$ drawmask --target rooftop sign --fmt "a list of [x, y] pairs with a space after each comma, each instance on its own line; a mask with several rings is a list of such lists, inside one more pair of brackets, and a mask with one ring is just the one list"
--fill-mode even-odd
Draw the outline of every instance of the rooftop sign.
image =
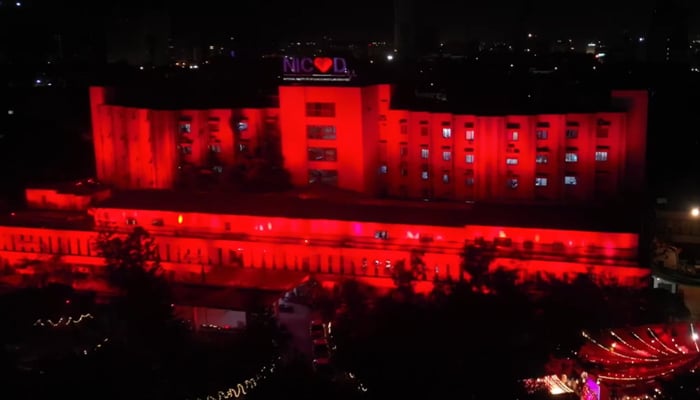
[[342, 57], [309, 57], [285, 56], [283, 59], [283, 81], [306, 81], [329, 82], [349, 82], [354, 76], [354, 72], [349, 70], [346, 59]]

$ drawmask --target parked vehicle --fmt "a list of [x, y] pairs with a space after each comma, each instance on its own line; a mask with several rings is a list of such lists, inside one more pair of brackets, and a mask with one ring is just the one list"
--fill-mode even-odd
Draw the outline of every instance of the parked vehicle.
[[325, 339], [327, 336], [327, 332], [326, 325], [320, 320], [313, 320], [310, 324], [310, 332], [312, 340], [319, 339]]

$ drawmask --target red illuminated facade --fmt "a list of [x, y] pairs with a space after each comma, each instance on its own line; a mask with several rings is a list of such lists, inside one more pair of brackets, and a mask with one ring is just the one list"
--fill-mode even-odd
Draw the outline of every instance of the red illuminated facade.
[[[542, 200], [548, 203], [590, 202], [638, 192], [643, 187], [647, 97], [641, 92], [613, 92], [612, 97], [622, 104], [617, 110], [588, 114], [478, 116], [391, 109], [392, 86], [383, 84], [363, 87], [280, 86], [277, 103], [269, 107], [193, 109], [133, 107], [109, 88], [90, 88], [97, 179], [26, 190], [30, 211], [13, 213], [0, 226], [0, 258], [11, 265], [60, 256], [67, 264], [103, 266], [93, 246], [98, 232], [105, 229], [126, 232], [139, 225], [155, 235], [163, 267], [172, 274], [198, 279], [244, 268], [295, 271], [329, 282], [342, 278], [364, 279], [378, 285], [393, 286], [392, 270], [397, 263], [421, 258], [418, 284], [429, 288], [435, 280], [470, 278], [461, 267], [465, 245], [493, 243], [496, 250], [491, 267], [517, 271], [521, 282], [555, 277], [567, 281], [584, 272], [602, 284], [644, 286], [650, 271], [637, 265], [639, 235], [628, 226], [605, 233], [587, 222], [607, 219], [565, 206], [518, 207], [489, 209], [488, 201], [510, 200], [520, 204]], [[263, 195], [175, 189], [191, 174], [221, 177], [257, 156], [272, 143], [276, 145], [294, 186], [333, 186], [341, 190]], [[400, 198], [442, 198], [462, 201], [439, 203], [373, 199], [374, 194]], [[222, 278], [216, 284], [233, 284]]]
[[362, 87], [280, 86], [278, 95], [279, 105], [265, 108], [174, 110], [136, 108], [110, 101], [110, 89], [94, 87], [90, 91], [98, 178], [121, 189], [169, 189], [175, 187], [183, 170], [191, 169], [208, 174], [224, 174], [264, 142], [273, 138], [280, 143], [285, 168], [291, 173], [292, 182], [297, 188], [319, 183], [363, 193], [403, 198], [431, 198], [474, 201], [532, 201], [576, 203], [615, 199], [641, 192], [644, 185], [647, 107], [647, 93], [638, 91], [613, 91], [610, 98], [614, 108], [591, 113], [486, 116], [392, 109], [392, 86], [382, 84]]

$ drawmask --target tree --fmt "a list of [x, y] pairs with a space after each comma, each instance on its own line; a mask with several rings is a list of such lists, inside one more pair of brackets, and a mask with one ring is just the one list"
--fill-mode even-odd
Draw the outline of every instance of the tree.
[[488, 243], [478, 243], [474, 244], [465, 244], [462, 254], [462, 269], [470, 275], [472, 281], [477, 285], [483, 283], [483, 278], [488, 274], [490, 266], [495, 257], [495, 246]]
[[125, 324], [130, 337], [156, 338], [173, 318], [172, 301], [172, 295], [169, 285], [162, 272], [157, 248], [154, 237], [141, 227], [135, 227], [133, 231], [123, 236], [112, 231], [101, 231], [96, 242], [98, 252], [105, 259], [108, 283], [121, 294], [117, 301], [117, 315]]

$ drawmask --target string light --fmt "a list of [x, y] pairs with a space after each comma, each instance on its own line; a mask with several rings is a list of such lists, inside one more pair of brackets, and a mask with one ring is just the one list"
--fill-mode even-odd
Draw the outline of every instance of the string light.
[[78, 318], [68, 317], [61, 317], [55, 322], [50, 319], [43, 320], [39, 319], [34, 322], [33, 326], [38, 326], [43, 327], [47, 326], [54, 327], [61, 327], [80, 324], [85, 321], [94, 319], [93, 315], [89, 313], [80, 315]]
[[109, 338], [105, 338], [100, 342], [98, 343], [94, 346], [90, 348], [83, 349], [82, 354], [86, 356], [95, 352], [101, 349], [103, 349], [106, 344], [109, 343]]
[[[251, 378], [247, 379], [240, 383], [238, 383], [234, 386], [223, 390], [218, 391], [214, 394], [207, 395], [203, 397], [198, 397], [193, 400], [221, 400], [239, 398], [248, 394], [249, 391], [257, 387], [259, 382], [268, 378], [272, 374], [273, 374], [276, 368], [276, 362], [272, 362], [269, 366], [263, 366], [259, 372]], [[280, 360], [279, 356], [276, 360]]]

